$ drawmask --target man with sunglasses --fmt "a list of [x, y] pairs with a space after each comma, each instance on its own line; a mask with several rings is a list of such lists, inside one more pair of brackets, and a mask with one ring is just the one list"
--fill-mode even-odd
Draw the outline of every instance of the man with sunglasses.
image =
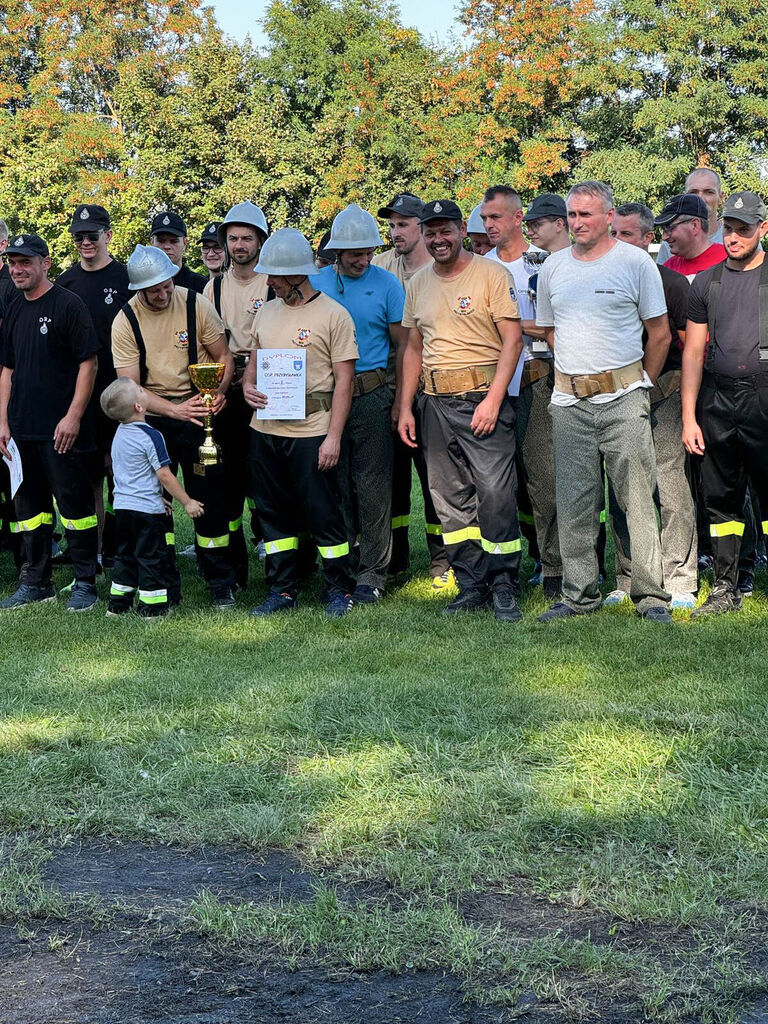
[[712, 242], [708, 234], [709, 211], [704, 200], [698, 195], [686, 193], [673, 197], [664, 207], [655, 220], [655, 226], [662, 226], [662, 236], [673, 255], [662, 265], [686, 276], [691, 282], [695, 275], [725, 260], [727, 254], [723, 244]]
[[[104, 207], [94, 204], [79, 204], [74, 212], [70, 232], [80, 260], [58, 277], [56, 283], [81, 298], [91, 316], [99, 344], [97, 373], [92, 399], [96, 447], [93, 469], [94, 492], [100, 532], [100, 550], [109, 565], [114, 553], [114, 514], [111, 503], [112, 487], [110, 456], [111, 445], [117, 424], [102, 413], [99, 399], [102, 393], [116, 377], [112, 356], [111, 343], [112, 323], [122, 307], [130, 298], [128, 273], [125, 265], [109, 255], [109, 245], [113, 236], [109, 213]], [[103, 489], [105, 476], [108, 482], [108, 501], [104, 504]]]

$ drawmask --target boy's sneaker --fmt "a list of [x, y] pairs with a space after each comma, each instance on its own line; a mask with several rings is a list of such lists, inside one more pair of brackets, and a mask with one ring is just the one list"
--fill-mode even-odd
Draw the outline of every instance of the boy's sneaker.
[[212, 589], [212, 596], [211, 603], [214, 610], [221, 611], [229, 611], [234, 609], [236, 605], [234, 596], [230, 587], [218, 587]]
[[621, 589], [617, 589], [610, 592], [605, 598], [603, 602], [605, 606], [615, 606], [630, 600], [629, 594], [625, 591]]
[[693, 593], [685, 592], [672, 592], [671, 597], [670, 608], [675, 609], [693, 609], [696, 605], [696, 599]]
[[70, 597], [66, 607], [67, 612], [83, 612], [92, 609], [98, 602], [98, 594], [95, 584], [88, 583], [76, 580], [71, 590]]
[[668, 609], [660, 605], [648, 607], [642, 612], [638, 613], [642, 620], [660, 623], [670, 624], [674, 621]]
[[352, 595], [352, 599], [355, 604], [373, 604], [379, 601], [384, 596], [384, 591], [379, 588], [361, 584], [357, 586]]
[[330, 600], [326, 606], [326, 615], [330, 617], [342, 617], [352, 610], [354, 602], [351, 594], [346, 594], [337, 592]]
[[492, 589], [492, 598], [494, 614], [495, 619], [499, 621], [512, 622], [516, 622], [522, 620], [522, 613], [516, 599], [514, 589], [509, 585], [500, 585]]
[[738, 577], [737, 588], [738, 593], [744, 598], [749, 598], [753, 596], [754, 592], [754, 571], [739, 571]]
[[449, 568], [441, 574], [432, 578], [430, 590], [436, 593], [440, 593], [445, 590], [456, 588], [457, 584], [453, 568]]
[[491, 601], [490, 593], [486, 590], [475, 587], [468, 587], [460, 592], [456, 598], [443, 608], [441, 614], [446, 615], [452, 615], [464, 612], [469, 612], [476, 611], [488, 608]]
[[132, 607], [120, 608], [116, 608], [110, 606], [109, 605], [104, 617], [113, 618], [120, 618], [128, 614], [132, 611]]
[[705, 616], [737, 611], [741, 608], [742, 600], [741, 595], [725, 587], [716, 587], [710, 594], [704, 603], [690, 614], [693, 619]]
[[289, 593], [285, 592], [270, 592], [265, 600], [259, 605], [251, 609], [250, 616], [263, 617], [280, 612], [292, 610], [296, 608], [298, 603], [296, 598]]
[[30, 604], [39, 603], [54, 602], [56, 598], [55, 592], [53, 586], [49, 584], [47, 587], [42, 587], [25, 584], [20, 584], [16, 592], [3, 600], [0, 604], [0, 609], [10, 609], [23, 607]]

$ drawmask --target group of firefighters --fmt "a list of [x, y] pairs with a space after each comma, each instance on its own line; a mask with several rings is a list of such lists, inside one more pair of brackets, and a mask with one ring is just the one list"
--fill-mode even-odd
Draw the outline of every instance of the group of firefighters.
[[[300, 232], [288, 226], [272, 232], [262, 209], [247, 200], [204, 228], [198, 240], [207, 276], [193, 273], [183, 261], [190, 241], [183, 218], [168, 209], [153, 216], [147, 245], [137, 245], [126, 266], [110, 256], [111, 222], [103, 206], [78, 205], [69, 227], [78, 260], [54, 282], [47, 243], [35, 233], [0, 230], [0, 451], [5, 457], [1, 512], [19, 580], [0, 610], [55, 600], [52, 569], [58, 515], [74, 571], [66, 608], [84, 612], [98, 603], [97, 575], [111, 570], [108, 615], [162, 616], [182, 599], [170, 503], [179, 500], [194, 522], [194, 555], [215, 609], [231, 609], [248, 582], [249, 550], [259, 544], [269, 593], [250, 613], [262, 617], [296, 608], [300, 588], [321, 558], [326, 612], [333, 617], [378, 600], [408, 571], [412, 468], [422, 487], [432, 590], [450, 596], [446, 615], [490, 608], [499, 621], [520, 621], [521, 528], [550, 608], [538, 617], [545, 622], [593, 612], [603, 603], [606, 519], [614, 534], [617, 584], [604, 603], [631, 600], [644, 620], [671, 622], [670, 608], [691, 608], [694, 616], [735, 610], [750, 591], [768, 509], [768, 397], [768, 266], [761, 244], [768, 228], [765, 204], [751, 192], [723, 198], [717, 174], [699, 167], [656, 216], [639, 202], [615, 207], [609, 185], [591, 180], [574, 185], [567, 197], [541, 194], [526, 209], [514, 188], [495, 185], [466, 219], [456, 202], [400, 193], [376, 212], [392, 243], [385, 251], [376, 217], [352, 203], [338, 214], [316, 252]], [[258, 374], [270, 348], [301, 354], [306, 391], [300, 418], [283, 414]], [[201, 362], [223, 366], [219, 387], [207, 404], [192, 380]], [[199, 455], [206, 413], [212, 412], [220, 459], [209, 465]], [[715, 585], [698, 608], [699, 571], [712, 567]], [[656, 263], [649, 252], [658, 225], [664, 240]]]

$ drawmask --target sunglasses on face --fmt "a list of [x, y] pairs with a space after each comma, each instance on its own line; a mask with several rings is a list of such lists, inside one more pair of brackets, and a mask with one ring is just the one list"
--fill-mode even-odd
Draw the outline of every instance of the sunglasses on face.
[[86, 240], [92, 243], [98, 242], [102, 235], [101, 230], [96, 232], [89, 232], [77, 233], [73, 235], [73, 238], [75, 245], [80, 245]]

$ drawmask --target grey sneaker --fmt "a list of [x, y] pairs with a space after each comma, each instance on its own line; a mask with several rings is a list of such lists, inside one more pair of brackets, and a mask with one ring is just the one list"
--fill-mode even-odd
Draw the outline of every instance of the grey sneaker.
[[98, 602], [98, 595], [95, 585], [77, 580], [72, 588], [69, 600], [66, 607], [67, 612], [83, 612], [92, 609]]
[[56, 598], [55, 592], [52, 585], [45, 587], [41, 587], [21, 583], [16, 592], [3, 600], [0, 604], [0, 609], [10, 609], [23, 607], [30, 604], [39, 603], [55, 602]]

